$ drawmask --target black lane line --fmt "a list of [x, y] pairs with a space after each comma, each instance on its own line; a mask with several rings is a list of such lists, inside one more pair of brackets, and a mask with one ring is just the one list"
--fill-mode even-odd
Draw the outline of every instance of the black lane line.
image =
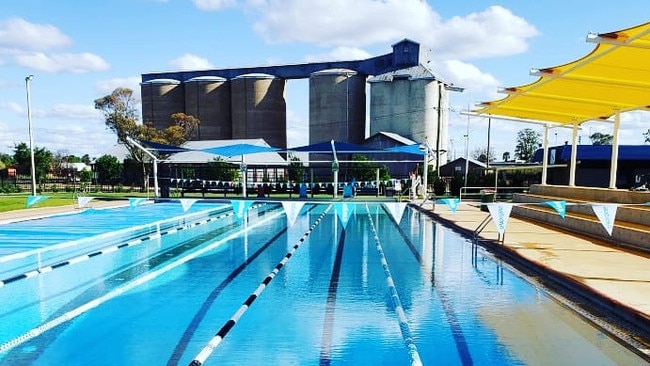
[[343, 251], [345, 243], [345, 229], [343, 229], [339, 238], [337, 250], [329, 285], [326, 309], [324, 320], [322, 341], [321, 345], [320, 360], [319, 364], [322, 366], [329, 366], [331, 363], [331, 353], [333, 333], [334, 323], [334, 313], [340, 275]]
[[288, 231], [288, 228], [284, 228], [274, 236], [261, 247], [251, 256], [229, 274], [209, 295], [203, 303], [201, 307], [187, 327], [172, 353], [167, 363], [168, 366], [177, 366], [182, 355], [184, 353], [191, 338], [218, 296], [225, 288], [229, 284], [251, 263], [272, 244]]
[[[468, 345], [466, 337], [465, 337], [460, 323], [456, 314], [453, 306], [447, 294], [436, 286], [434, 273], [432, 273], [430, 278], [433, 289], [438, 293], [445, 315], [450, 326], [452, 335], [454, 339], [459, 356], [463, 365], [468, 366], [473, 365], [473, 360]], [[410, 239], [400, 226], [395, 223], [395, 226], [408, 247], [414, 255], [420, 266], [423, 266], [422, 257]], [[384, 210], [389, 216], [390, 214], [384, 206]], [[432, 221], [430, 221], [432, 225], [436, 224]]]

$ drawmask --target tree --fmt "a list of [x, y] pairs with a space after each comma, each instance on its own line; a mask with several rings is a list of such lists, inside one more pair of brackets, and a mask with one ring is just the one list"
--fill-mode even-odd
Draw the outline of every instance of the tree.
[[528, 128], [519, 131], [517, 137], [517, 143], [515, 149], [515, 157], [520, 160], [528, 162], [532, 159], [535, 152], [541, 142], [540, 134], [532, 129]]
[[[37, 183], [42, 183], [48, 174], [52, 171], [53, 159], [53, 154], [45, 148], [40, 148], [36, 147], [34, 150], [35, 176]], [[17, 169], [19, 174], [30, 175], [31, 173], [31, 153], [27, 144], [23, 142], [14, 146], [14, 160], [18, 167]]]
[[366, 156], [362, 155], [353, 155], [352, 158], [353, 162], [347, 170], [347, 174], [348, 178], [354, 178], [358, 181], [371, 181], [375, 180], [376, 176], [376, 169], [378, 168], [375, 163], [371, 162]]
[[240, 173], [238, 168], [232, 164], [221, 158], [218, 157], [209, 162], [207, 168], [205, 172], [207, 178], [212, 180], [227, 181], [235, 181], [239, 179], [239, 175]]
[[605, 134], [598, 132], [596, 132], [589, 136], [589, 137], [591, 141], [592, 145], [610, 145], [612, 144], [613, 136], [609, 134]]
[[7, 167], [11, 167], [15, 165], [16, 163], [11, 155], [4, 153], [0, 153], [0, 169], [3, 169]]
[[119, 161], [117, 157], [110, 155], [105, 154], [96, 159], [95, 164], [95, 171], [97, 174], [97, 179], [98, 183], [103, 184], [115, 185], [115, 183], [120, 181], [122, 177], [123, 167]]
[[[150, 156], [144, 152], [128, 139], [129, 137], [135, 140], [145, 140], [172, 145], [179, 146], [188, 140], [198, 125], [200, 120], [182, 113], [177, 113], [170, 116], [174, 124], [162, 130], [158, 130], [148, 125], [138, 123], [138, 113], [135, 106], [137, 102], [133, 97], [133, 90], [126, 88], [116, 88], [110, 95], [94, 100], [95, 109], [102, 111], [104, 115], [106, 127], [116, 134], [118, 143], [123, 144], [129, 153], [129, 157], [142, 164], [143, 176], [145, 180], [143, 186], [146, 186], [148, 164], [151, 160]], [[160, 153], [154, 153], [160, 159], [166, 155]]]
[[504, 162], [506, 162], [510, 160], [510, 152], [507, 151], [503, 153], [502, 158]]
[[302, 183], [304, 179], [303, 180], [304, 174], [306, 169], [302, 162], [300, 158], [290, 153], [289, 157], [290, 163], [288, 169], [289, 180], [293, 182]]
[[[472, 153], [472, 155], [473, 159], [477, 160], [483, 163], [486, 163], [487, 161], [488, 156], [487, 151], [487, 147], [480, 147], [475, 149]], [[494, 161], [496, 155], [493, 148], [490, 148], [489, 156], [490, 162]]]

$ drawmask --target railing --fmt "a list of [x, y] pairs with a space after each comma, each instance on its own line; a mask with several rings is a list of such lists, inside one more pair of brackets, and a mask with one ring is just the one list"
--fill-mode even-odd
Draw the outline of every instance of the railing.
[[459, 199], [461, 202], [465, 199], [470, 199], [481, 200], [484, 194], [489, 193], [490, 194], [494, 194], [494, 200], [506, 200], [511, 199], [514, 193], [526, 193], [530, 187], [502, 187], [488, 186], [486, 187], [461, 187]]

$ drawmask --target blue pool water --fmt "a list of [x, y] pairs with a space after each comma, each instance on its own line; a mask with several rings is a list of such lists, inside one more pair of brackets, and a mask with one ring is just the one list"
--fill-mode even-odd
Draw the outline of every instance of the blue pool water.
[[[408, 207], [397, 223], [381, 203], [349, 205], [350, 217], [346, 224], [329, 203], [305, 204], [295, 222], [288, 220], [280, 203], [255, 204], [243, 219], [236, 216], [228, 205], [195, 204], [186, 212], [173, 202], [65, 216], [0, 226], [0, 235], [35, 227], [30, 237], [43, 248], [57, 245], [57, 239], [46, 245], [44, 240], [61, 236], [67, 244], [45, 259], [34, 254], [22, 258], [10, 252], [0, 264], [4, 278], [15, 277], [0, 288], [0, 365], [187, 365], [199, 358], [206, 365], [412, 365], [420, 361], [427, 365], [643, 365], [643, 360], [596, 328], [466, 238]], [[96, 226], [100, 230], [84, 236], [79, 228], [68, 236], [52, 233], [51, 226], [64, 233], [68, 225]]]

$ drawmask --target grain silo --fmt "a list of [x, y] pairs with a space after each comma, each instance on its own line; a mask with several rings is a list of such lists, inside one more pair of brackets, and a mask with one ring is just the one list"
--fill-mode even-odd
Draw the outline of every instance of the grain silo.
[[341, 69], [334, 69], [316, 72], [310, 75], [309, 82], [309, 144], [333, 140], [358, 144], [362, 143], [365, 138], [366, 104], [365, 92], [366, 84], [366, 76], [351, 70]]
[[232, 138], [231, 105], [231, 98], [230, 81], [224, 78], [212, 76], [202, 76], [193, 78], [186, 81], [184, 85], [185, 97], [185, 113], [200, 119], [200, 124], [194, 137], [198, 140], [223, 140]]
[[141, 83], [142, 111], [143, 123], [148, 124], [157, 129], [164, 129], [172, 124], [171, 117], [172, 114], [185, 111], [184, 92], [182, 83], [176, 80], [170, 79], [157, 79]]
[[231, 81], [232, 139], [241, 139], [262, 138], [272, 147], [287, 148], [286, 117], [285, 80], [266, 74], [246, 74], [235, 77]]
[[[371, 97], [370, 104], [370, 134], [373, 135], [379, 132], [392, 132], [420, 143], [426, 142], [435, 150], [439, 149], [442, 163], [446, 161], [447, 142], [448, 106], [447, 92], [444, 88], [444, 84], [440, 81], [426, 68], [420, 65], [415, 67], [400, 70], [376, 76], [369, 80]], [[439, 109], [442, 113], [438, 115]]]

